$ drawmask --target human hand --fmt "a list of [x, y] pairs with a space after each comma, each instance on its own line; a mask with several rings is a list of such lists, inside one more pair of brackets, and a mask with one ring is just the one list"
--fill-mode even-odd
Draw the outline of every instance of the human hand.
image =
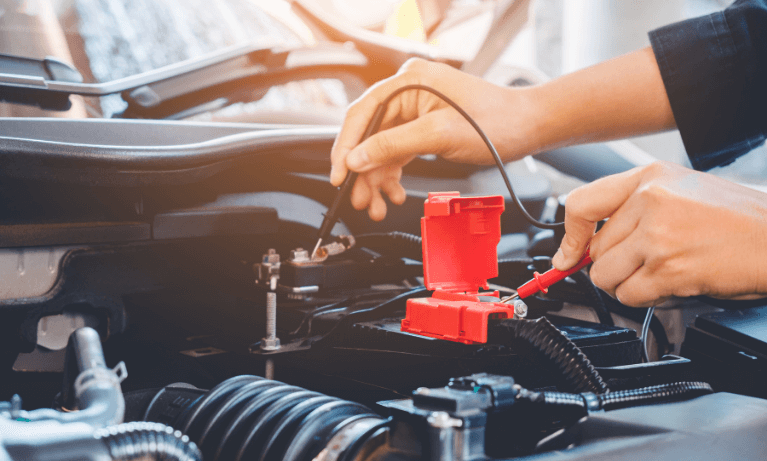
[[349, 169], [361, 173], [352, 191], [351, 202], [356, 209], [367, 209], [372, 220], [382, 220], [387, 212], [382, 190], [394, 204], [402, 204], [407, 196], [400, 182], [403, 166], [420, 154], [436, 154], [454, 162], [492, 164], [493, 158], [480, 137], [463, 117], [437, 97], [425, 91], [409, 90], [395, 97], [388, 105], [379, 131], [360, 144], [360, 140], [379, 104], [396, 89], [409, 84], [423, 84], [444, 93], [471, 115], [497, 147], [501, 156], [507, 160], [518, 158], [533, 151], [533, 105], [528, 89], [503, 88], [445, 65], [411, 58], [396, 75], [376, 84], [349, 107], [342, 129], [331, 151], [331, 183], [337, 186], [342, 183]]
[[[697, 172], [671, 163], [658, 162], [598, 180], [575, 190], [567, 197], [565, 223], [566, 233], [561, 246], [552, 262], [557, 269], [564, 270], [575, 265], [588, 246], [594, 263], [590, 272], [591, 279], [598, 286], [627, 305], [638, 307], [655, 305], [672, 296], [686, 297], [700, 295], [731, 299], [767, 293], [767, 195], [708, 174]], [[596, 223], [605, 218], [610, 218], [598, 233], [594, 234]]]

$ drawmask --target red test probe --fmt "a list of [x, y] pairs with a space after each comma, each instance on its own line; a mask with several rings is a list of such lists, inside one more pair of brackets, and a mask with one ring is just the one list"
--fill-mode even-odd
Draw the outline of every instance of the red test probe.
[[519, 287], [517, 291], [517, 294], [503, 299], [502, 302], [507, 302], [519, 298], [523, 299], [532, 295], [540, 291], [546, 293], [551, 285], [560, 281], [572, 274], [580, 270], [592, 262], [588, 248], [584, 255], [576, 265], [570, 269], [563, 271], [553, 268], [545, 272], [544, 274], [534, 273], [534, 278]]

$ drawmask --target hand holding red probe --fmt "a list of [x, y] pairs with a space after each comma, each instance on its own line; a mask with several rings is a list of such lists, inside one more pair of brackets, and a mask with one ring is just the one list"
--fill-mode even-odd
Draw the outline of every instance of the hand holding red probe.
[[[623, 173], [603, 178], [574, 190], [567, 198], [565, 222], [566, 233], [561, 246], [551, 263], [559, 270], [571, 269], [579, 260], [588, 246], [593, 263], [589, 273], [593, 282], [628, 306], [652, 306], [672, 296], [685, 297], [699, 295], [733, 299], [755, 298], [767, 294], [767, 195], [708, 174], [697, 172], [671, 163], [657, 162]], [[609, 218], [599, 232], [595, 234], [596, 222]]]
[[588, 249], [580, 261], [574, 266], [564, 271], [553, 268], [543, 274], [534, 273], [534, 278], [524, 284], [517, 289], [517, 297], [524, 299], [540, 291], [546, 293], [551, 285], [560, 281], [572, 274], [582, 269], [592, 262]]

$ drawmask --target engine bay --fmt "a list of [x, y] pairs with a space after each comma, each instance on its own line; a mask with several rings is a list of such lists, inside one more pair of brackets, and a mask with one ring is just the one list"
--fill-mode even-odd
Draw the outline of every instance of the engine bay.
[[[63, 61], [0, 55], [0, 101], [65, 112], [82, 95], [99, 118], [0, 117], [0, 461], [213, 460], [399, 461], [582, 460], [761, 460], [767, 458], [767, 308], [764, 301], [723, 301], [702, 297], [671, 300], [651, 309], [627, 307], [593, 284], [585, 260], [569, 273], [557, 273], [550, 262], [562, 240], [567, 193], [581, 184], [648, 163], [647, 156], [614, 142], [556, 149], [496, 167], [455, 164], [433, 155], [419, 156], [404, 167], [401, 181], [408, 198], [381, 222], [372, 221], [329, 183], [329, 153], [337, 135], [339, 107], [329, 107], [326, 93], [310, 111], [250, 114], [243, 107], [266, 100], [271, 89], [291, 85], [310, 100], [318, 87], [336, 89], [343, 106], [414, 56], [484, 73], [499, 52], [493, 41], [510, 40], [511, 15], [530, 2], [506, 2], [475, 61], [352, 28], [308, 2], [296, 0], [289, 5], [321, 41], [295, 38], [274, 46], [251, 42], [194, 55], [179, 45], [163, 51], [186, 59], [154, 68], [138, 60], [157, 57], [139, 52], [135, 71], [97, 35], [81, 38], [101, 82], [87, 84], [79, 71]], [[534, 84], [535, 71], [493, 69], [500, 85]], [[113, 14], [78, 2], [82, 17], [110, 16], [90, 22], [108, 30]], [[143, 25], [161, 37], [163, 23], [154, 19]], [[258, 15], [258, 7], [237, 5], [241, 14]], [[280, 29], [265, 22], [260, 27], [279, 36]], [[207, 9], [205, 1], [184, 6]], [[531, 226], [528, 214], [545, 227]], [[118, 31], [108, 41], [121, 44]]]
[[[728, 434], [700, 459], [717, 459], [738, 449], [755, 459], [762, 454], [751, 434], [767, 425], [762, 399], [762, 391], [744, 391], [727, 382], [724, 393], [708, 384], [716, 371], [683, 355], [657, 316], [647, 317], [647, 336], [640, 333], [647, 310], [624, 307], [593, 285], [585, 272], [577, 271], [548, 290], [525, 298], [521, 306], [502, 302], [520, 286], [549, 269], [558, 238], [552, 231], [535, 231], [520, 223], [508, 196], [428, 192], [426, 188], [445, 179], [424, 177], [416, 164], [410, 174], [410, 201], [392, 222], [373, 223], [347, 206], [331, 238], [313, 258], [309, 250], [334, 191], [313, 168], [313, 162], [289, 162], [295, 154], [321, 162], [334, 131], [296, 129], [273, 136], [264, 151], [285, 150], [275, 165], [236, 158], [222, 169], [220, 153], [241, 140], [228, 133], [203, 162], [165, 172], [160, 161], [138, 156], [142, 148], [126, 145], [109, 168], [104, 156], [41, 158], [56, 170], [20, 164], [2, 186], [12, 200], [4, 202], [9, 220], [0, 229], [9, 290], [2, 301], [3, 351], [2, 442], [4, 459], [46, 459], [70, 446], [59, 459], [220, 459], [372, 460], [459, 459], [640, 459], [652, 451], [654, 459], [673, 459], [680, 450], [695, 450], [712, 430]], [[524, 205], [554, 218], [563, 214], [562, 204], [521, 186]], [[112, 124], [99, 121], [89, 125], [106, 150], [118, 126], [139, 130], [156, 122]], [[486, 191], [493, 187], [482, 169], [449, 180], [452, 185], [477, 184], [478, 174]], [[27, 162], [14, 156], [24, 138], [5, 150], [7, 162]], [[62, 199], [41, 201], [29, 184], [39, 184], [41, 193]], [[82, 175], [62, 181], [60, 175], [68, 166]], [[49, 120], [48, 127], [72, 126], [85, 132], [82, 125]], [[589, 313], [596, 322], [572, 317], [572, 311]], [[30, 128], [16, 120], [19, 138]], [[757, 366], [742, 372], [758, 380]], [[527, 182], [510, 171], [515, 185]], [[682, 301], [671, 310], [688, 309]], [[658, 454], [658, 446], [674, 445]]]

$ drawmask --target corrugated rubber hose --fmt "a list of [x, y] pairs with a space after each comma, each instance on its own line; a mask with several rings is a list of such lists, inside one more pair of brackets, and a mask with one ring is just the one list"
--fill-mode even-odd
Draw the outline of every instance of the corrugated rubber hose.
[[524, 340], [550, 360], [559, 370], [570, 389], [574, 392], [591, 392], [599, 394], [609, 392], [607, 385], [586, 356], [574, 343], [544, 317], [533, 320], [509, 319], [501, 321], [500, 328], [508, 328], [514, 338]]
[[153, 422], [131, 422], [99, 429], [93, 435], [98, 439], [103, 440], [112, 459], [116, 461], [144, 460], [151, 459], [158, 461], [201, 461], [202, 457], [198, 448], [188, 437], [168, 426]]
[[690, 398], [702, 395], [713, 393], [713, 389], [708, 383], [702, 382], [678, 382], [674, 383], [652, 386], [638, 389], [617, 391], [598, 396], [601, 402], [601, 408], [605, 410], [612, 410], [644, 404], [665, 402], [679, 400], [683, 398]]
[[588, 392], [577, 394], [554, 392], [535, 392], [519, 387], [515, 403], [526, 403], [531, 404], [540, 409], [555, 410], [562, 420], [570, 420], [574, 421], [592, 412], [615, 410], [643, 405], [680, 401], [713, 393], [713, 389], [708, 383], [700, 382], [677, 382], [636, 389], [611, 392], [603, 394], [597, 394]]

